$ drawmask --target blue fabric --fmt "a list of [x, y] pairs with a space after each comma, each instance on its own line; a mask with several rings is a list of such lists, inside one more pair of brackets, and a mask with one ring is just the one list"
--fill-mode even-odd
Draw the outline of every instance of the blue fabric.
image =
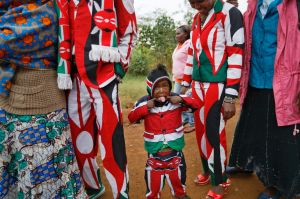
[[259, 8], [260, 12], [262, 16], [263, 19], [266, 14], [268, 10], [269, 5], [275, 0], [263, 0], [262, 4]]
[[278, 190], [274, 196], [270, 196], [263, 192], [258, 196], [258, 199], [280, 199], [281, 194], [280, 193]]
[[262, 88], [270, 89], [273, 87], [272, 85], [274, 73], [274, 63], [276, 54], [277, 40], [277, 36], [278, 16], [279, 18], [277, 7], [283, 0], [274, 0], [269, 6], [267, 12], [263, 19], [259, 9], [262, 5], [264, 1], [259, 0], [257, 7], [257, 11], [252, 30], [252, 51], [250, 73], [250, 80], [249, 84], [253, 87], [258, 88]]
[[17, 68], [19, 67], [33, 69], [52, 69], [57, 67], [57, 19], [53, 4], [53, 2], [49, 0], [23, 1], [2, 0], [0, 4], [0, 66], [0, 95], [4, 96], [8, 96], [13, 77]]

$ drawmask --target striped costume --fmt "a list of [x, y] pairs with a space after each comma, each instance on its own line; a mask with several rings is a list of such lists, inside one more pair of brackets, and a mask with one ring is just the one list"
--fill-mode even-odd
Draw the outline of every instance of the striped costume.
[[[129, 113], [128, 118], [131, 123], [135, 122], [141, 119], [144, 119], [145, 132], [144, 133], [144, 145], [146, 150], [149, 154], [145, 170], [145, 178], [147, 189], [146, 198], [151, 199], [160, 198], [160, 193], [163, 187], [165, 178], [166, 179], [171, 189], [172, 194], [176, 197], [181, 197], [186, 195], [185, 187], [186, 173], [186, 167], [184, 157], [182, 150], [185, 144], [181, 116], [182, 112], [187, 110], [190, 107], [194, 109], [198, 108], [199, 104], [195, 99], [185, 96], [181, 96], [183, 100], [183, 104], [173, 104], [167, 101], [167, 102], [156, 106], [148, 111], [147, 101], [151, 99], [149, 96], [143, 96], [136, 104], [133, 110]], [[161, 152], [162, 148], [169, 148], [173, 150], [166, 152]], [[178, 95], [173, 93], [170, 95]]]
[[184, 73], [183, 86], [189, 86], [192, 82], [192, 96], [200, 101], [202, 107], [195, 112], [196, 135], [201, 158], [205, 173], [210, 173], [212, 185], [216, 186], [226, 181], [227, 177], [224, 173], [227, 160], [226, 149], [225, 122], [223, 118], [222, 107], [223, 100], [225, 95], [234, 98], [238, 96], [238, 90], [241, 73], [242, 57], [244, 41], [243, 19], [239, 10], [229, 3], [224, 3], [220, 0], [216, 0], [214, 7], [209, 13], [205, 21], [201, 21], [200, 13], [196, 14], [193, 22], [191, 38], [192, 42], [188, 54], [188, 58]]
[[[60, 89], [71, 89], [68, 100], [68, 109], [70, 117], [71, 131], [78, 161], [82, 176], [86, 186], [88, 194], [95, 196], [97, 192], [103, 192], [104, 188], [99, 175], [99, 168], [96, 162], [97, 153], [100, 147], [102, 160], [106, 176], [111, 186], [114, 198], [128, 198], [128, 181], [127, 164], [123, 131], [122, 117], [118, 93], [118, 83], [117, 79], [122, 78], [127, 70], [128, 62], [134, 42], [136, 39], [137, 29], [134, 9], [133, 4], [133, 0], [57, 0], [56, 3], [60, 21], [59, 32], [59, 37], [60, 41], [59, 50], [58, 84]], [[72, 71], [73, 82], [69, 77]]]

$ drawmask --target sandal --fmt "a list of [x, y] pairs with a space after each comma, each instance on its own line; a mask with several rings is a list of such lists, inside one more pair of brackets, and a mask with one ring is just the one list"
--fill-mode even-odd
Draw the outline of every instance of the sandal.
[[231, 181], [228, 177], [227, 181], [219, 185], [220, 186], [223, 188], [224, 192], [224, 194], [227, 194], [228, 193], [228, 189], [231, 184]]
[[222, 199], [224, 195], [224, 193], [220, 194], [218, 194], [214, 192], [211, 190], [209, 190], [207, 194], [206, 198], [209, 199], [209, 197], [213, 198], [214, 199]]
[[225, 194], [228, 194], [228, 189], [231, 184], [231, 183], [230, 179], [227, 179], [227, 181], [219, 185], [221, 188], [222, 186], [223, 192], [224, 193], [218, 194], [214, 192], [215, 191], [209, 190], [209, 192], [207, 194], [206, 198], [209, 198], [210, 197], [214, 199], [222, 199]]
[[204, 185], [209, 184], [210, 180], [210, 175], [205, 175], [199, 174], [194, 181], [197, 185], [202, 185], [200, 186]]

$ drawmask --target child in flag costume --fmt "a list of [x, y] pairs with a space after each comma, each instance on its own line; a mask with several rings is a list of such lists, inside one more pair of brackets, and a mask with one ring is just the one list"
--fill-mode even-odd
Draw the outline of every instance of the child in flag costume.
[[92, 198], [96, 198], [104, 192], [104, 187], [101, 181], [100, 176], [99, 168], [96, 162], [97, 153], [100, 148], [103, 165], [106, 176], [111, 186], [114, 198], [128, 198], [128, 182], [127, 163], [124, 140], [121, 109], [118, 94], [118, 83], [127, 71], [129, 58], [136, 38], [137, 30], [133, 0], [56, 0], [57, 10], [59, 14], [59, 55], [58, 84], [60, 89], [71, 89], [68, 98], [68, 110], [70, 118], [71, 131], [76, 154], [83, 179], [85, 183], [87, 192]]
[[158, 65], [158, 67], [150, 72], [147, 78], [147, 90], [149, 95], [142, 97], [135, 105], [134, 109], [129, 113], [128, 117], [130, 122], [133, 123], [139, 120], [144, 119], [145, 132], [144, 133], [145, 148], [149, 155], [146, 165], [145, 172], [145, 179], [147, 187], [146, 199], [155, 199], [160, 198], [160, 192], [163, 187], [165, 178], [166, 178], [171, 189], [172, 194], [177, 198], [189, 198], [186, 194], [185, 186], [186, 176], [186, 166], [184, 156], [182, 150], [185, 145], [183, 127], [181, 116], [182, 112], [187, 110], [190, 108], [194, 110], [199, 107], [200, 104], [194, 99], [185, 95], [180, 96], [174, 93], [171, 93], [172, 84], [163, 65]]
[[191, 6], [199, 11], [194, 18], [192, 27], [191, 42], [188, 54], [188, 58], [184, 73], [182, 85], [186, 87], [192, 86], [192, 96], [197, 99], [201, 104], [201, 108], [194, 113], [196, 132], [196, 136], [202, 162], [204, 173], [197, 176], [195, 182], [200, 185], [208, 184], [210, 180], [213, 187], [207, 194], [207, 198], [222, 198], [227, 186], [227, 177], [225, 173], [225, 166], [227, 163], [227, 157], [225, 125], [225, 121], [231, 118], [235, 113], [235, 98], [237, 98], [241, 73], [243, 47], [244, 45], [244, 38], [243, 17], [239, 10], [231, 4], [218, 0], [189, 0]]

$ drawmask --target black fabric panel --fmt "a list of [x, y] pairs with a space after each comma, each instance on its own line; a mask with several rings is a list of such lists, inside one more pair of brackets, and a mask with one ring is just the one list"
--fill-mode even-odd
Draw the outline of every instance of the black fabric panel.
[[[91, 49], [91, 45], [94, 44], [99, 44], [99, 38], [98, 34], [89, 34], [84, 49], [84, 64], [86, 72], [88, 78], [93, 84], [98, 85], [97, 80], [97, 67], [99, 62], [97, 61], [91, 61], [89, 58], [89, 53]], [[91, 22], [91, 28], [90, 33], [96, 25], [95, 24], [94, 19], [92, 19]], [[93, 5], [93, 11], [91, 12], [95, 13], [96, 11]]]
[[118, 123], [113, 134], [112, 139], [112, 146], [113, 150], [114, 158], [120, 169], [124, 172], [126, 172], [127, 157], [126, 156], [125, 142], [123, 126], [119, 123]]
[[214, 103], [210, 109], [207, 116], [206, 121], [206, 132], [207, 138], [214, 150], [214, 163], [213, 167], [214, 167], [215, 180], [215, 184], [219, 184], [223, 183], [222, 170], [221, 160], [220, 153], [220, 137], [219, 133], [220, 123], [220, 113], [222, 105], [222, 101], [220, 100]]
[[232, 7], [229, 11], [229, 14], [231, 26], [230, 33], [231, 31], [231, 38], [232, 40], [233, 36], [236, 32], [237, 31], [241, 28], [243, 27], [243, 17], [241, 13], [236, 7]]

